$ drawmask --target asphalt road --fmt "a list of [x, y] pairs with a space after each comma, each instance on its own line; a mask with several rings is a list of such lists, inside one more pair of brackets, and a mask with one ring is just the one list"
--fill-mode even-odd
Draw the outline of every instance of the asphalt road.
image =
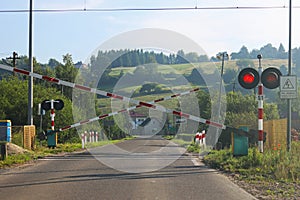
[[[117, 147], [124, 151], [113, 152], [110, 145], [89, 152], [74, 153], [61, 156], [48, 157], [37, 161], [14, 169], [4, 170], [0, 171], [0, 199], [3, 200], [27, 200], [68, 199], [73, 200], [92, 199], [133, 200], [138, 199], [145, 200], [159, 199], [166, 200], [170, 199], [175, 200], [191, 199], [210, 200], [248, 200], [255, 198], [241, 189], [230, 181], [224, 176], [213, 170], [206, 167], [195, 157], [185, 154], [178, 156], [182, 149], [172, 145], [164, 150], [162, 150], [169, 142], [158, 138], [152, 138], [150, 139], [139, 139], [131, 140], [120, 143]], [[103, 160], [112, 167], [108, 167], [96, 159]], [[172, 148], [177, 149], [177, 153], [169, 153]], [[161, 165], [169, 164], [163, 168]], [[115, 166], [118, 170], [111, 168]], [[139, 161], [144, 158], [142, 162]]]

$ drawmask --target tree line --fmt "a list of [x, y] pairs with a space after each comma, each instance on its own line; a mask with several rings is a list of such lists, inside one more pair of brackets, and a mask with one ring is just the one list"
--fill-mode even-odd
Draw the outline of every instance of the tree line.
[[192, 62], [205, 62], [209, 61], [208, 55], [199, 55], [194, 52], [185, 53], [183, 50], [179, 50], [176, 54], [172, 53], [167, 55], [162, 52], [157, 53], [153, 51], [145, 51], [142, 49], [136, 49], [132, 50], [128, 49], [120, 50], [98, 51], [98, 54], [91, 57], [91, 63], [95, 62], [100, 59], [106, 61], [106, 60], [110, 61], [109, 68], [124, 67], [135, 67], [139, 65], [151, 63], [166, 64], [170, 65], [173, 64], [180, 64]]
[[[219, 61], [216, 55], [209, 58], [207, 54], [201, 55], [195, 52], [184, 52], [183, 50], [179, 50], [176, 54], [172, 53], [167, 55], [161, 52], [157, 53], [153, 51], [145, 51], [142, 49], [136, 49], [132, 50], [128, 49], [123, 50], [118, 50], [98, 51], [98, 54], [91, 57], [91, 63], [96, 62], [98, 60], [111, 61], [108, 64], [109, 68], [126, 67], [137, 67], [135, 66], [151, 63], [166, 64], [171, 65], [175, 64], [194, 63], [200, 62]], [[270, 44], [265, 45], [259, 49], [254, 49], [250, 51], [246, 46], [242, 46], [239, 52], [232, 52], [230, 55], [230, 59], [234, 60], [239, 59], [256, 59], [258, 54], [262, 54], [263, 58], [274, 59], [287, 59], [288, 54], [284, 47], [281, 43], [278, 48], [274, 47]], [[296, 48], [292, 50], [294, 53], [298, 53], [298, 49]]]

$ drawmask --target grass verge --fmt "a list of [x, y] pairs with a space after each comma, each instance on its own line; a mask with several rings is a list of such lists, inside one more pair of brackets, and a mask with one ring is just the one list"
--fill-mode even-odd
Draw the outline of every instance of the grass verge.
[[249, 151], [248, 156], [234, 157], [230, 150], [213, 151], [204, 158], [204, 162], [211, 167], [221, 170], [232, 176], [240, 185], [244, 185], [245, 189], [254, 195], [259, 198], [282, 199], [295, 199], [300, 198], [300, 153], [300, 142], [292, 142], [292, 151], [289, 152], [280, 147], [275, 150], [267, 150], [263, 153], [258, 152], [257, 148], [250, 148]]
[[[19, 165], [24, 164], [37, 159], [42, 158], [46, 156], [59, 154], [62, 153], [74, 152], [82, 150], [82, 146], [81, 143], [67, 143], [65, 144], [58, 144], [55, 149], [52, 149], [44, 146], [40, 147], [41, 146], [37, 147], [34, 151], [29, 151], [25, 153], [21, 154], [16, 154], [8, 155], [4, 161], [0, 161], [0, 168], [4, 168]], [[89, 143], [87, 147], [85, 148], [91, 148], [99, 146], [103, 146], [109, 144], [113, 144], [126, 140], [131, 139], [133, 138], [123, 138], [125, 139], [117, 140], [105, 141], [101, 141], [93, 143]]]

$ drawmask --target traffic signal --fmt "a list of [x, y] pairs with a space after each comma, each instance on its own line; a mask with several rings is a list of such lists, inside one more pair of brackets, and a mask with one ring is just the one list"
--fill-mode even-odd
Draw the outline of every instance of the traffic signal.
[[277, 88], [280, 84], [280, 76], [283, 74], [277, 68], [271, 67], [263, 71], [260, 78], [258, 71], [253, 68], [245, 68], [239, 73], [238, 78], [239, 83], [242, 87], [246, 89], [250, 89], [255, 88], [258, 84], [260, 79], [264, 87], [271, 89]]
[[259, 74], [256, 69], [250, 68], [245, 68], [239, 73], [238, 77], [238, 81], [241, 86], [246, 89], [250, 89], [254, 88], [258, 85], [259, 81]]
[[44, 100], [41, 105], [42, 109], [46, 111], [50, 110], [51, 108], [51, 102], [48, 100]]
[[261, 81], [264, 86], [265, 87], [269, 89], [273, 89], [278, 87], [280, 84], [280, 76], [283, 74], [277, 68], [271, 67], [263, 71], [261, 77]]
[[63, 109], [64, 105], [64, 102], [60, 99], [58, 99], [54, 101], [54, 106], [55, 110], [59, 110]]
[[51, 102], [53, 102], [53, 106], [55, 110], [59, 110], [63, 109], [64, 105], [64, 104], [63, 100], [59, 99], [55, 100], [44, 100], [41, 105], [42, 109], [46, 111], [50, 110], [51, 108]]

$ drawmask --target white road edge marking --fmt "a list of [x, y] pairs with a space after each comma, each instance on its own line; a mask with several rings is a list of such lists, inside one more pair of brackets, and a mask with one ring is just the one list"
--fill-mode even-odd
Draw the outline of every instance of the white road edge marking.
[[192, 163], [193, 161], [194, 166], [201, 166], [201, 165], [197, 160], [197, 158], [191, 158]]

